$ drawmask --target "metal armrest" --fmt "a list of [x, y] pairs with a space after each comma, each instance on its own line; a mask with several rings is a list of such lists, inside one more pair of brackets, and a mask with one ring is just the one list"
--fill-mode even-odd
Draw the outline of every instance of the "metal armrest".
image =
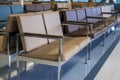
[[108, 19], [106, 17], [98, 16], [87, 16], [87, 18], [91, 18], [98, 19]]
[[102, 14], [118, 14], [115, 12], [102, 12]]
[[95, 24], [90, 22], [85, 22], [73, 21], [65, 21], [61, 24], [64, 25], [76, 25], [89, 26], [91, 24]]
[[[87, 34], [88, 37], [90, 35], [88, 34], [92, 31], [90, 31], [91, 27], [93, 27], [93, 23], [86, 22], [82, 22], [72, 21], [65, 21], [67, 22], [63, 22], [63, 25], [79, 25], [86, 26]], [[66, 26], [68, 27], [70, 26]], [[74, 27], [75, 26], [73, 26], [73, 27]]]
[[22, 52], [19, 51], [19, 36], [23, 36], [36, 37], [45, 38], [49, 38], [56, 39], [57, 38], [59, 42], [58, 47], [59, 45], [58, 56], [58, 61], [61, 61], [62, 47], [62, 40], [63, 36], [51, 35], [42, 34], [28, 33], [22, 33], [20, 34], [21, 33], [17, 34], [16, 45], [16, 52], [17, 54], [21, 54]]
[[53, 38], [51, 39], [56, 38], [63, 38], [63, 36], [55, 35], [51, 35], [41, 34], [29, 33], [22, 33], [17, 35], [22, 36], [35, 37], [48, 38]]

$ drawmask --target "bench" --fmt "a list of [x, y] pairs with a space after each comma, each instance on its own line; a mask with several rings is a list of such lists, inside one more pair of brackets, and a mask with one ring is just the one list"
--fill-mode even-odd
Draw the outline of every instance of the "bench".
[[24, 10], [22, 5], [11, 5], [11, 13], [14, 14], [20, 14], [24, 13]]
[[[63, 33], [60, 20], [59, 12], [46, 12], [48, 13], [36, 14], [26, 15], [17, 17], [17, 21], [19, 26], [19, 30], [20, 32], [18, 35], [17, 40], [21, 39], [22, 41], [23, 51], [22, 53], [18, 51], [17, 52], [17, 62], [18, 78], [20, 77], [19, 74], [20, 76], [19, 65], [20, 67], [19, 61], [33, 62], [35, 63], [49, 65], [58, 67], [58, 79], [56, 80], [61, 80], [60, 76], [61, 72], [61, 66], [71, 59], [74, 55], [75, 55], [90, 43], [90, 38], [88, 37], [71, 37], [63, 36]], [[19, 43], [17, 43], [17, 51], [19, 48]], [[85, 60], [86, 63], [87, 58], [87, 54]], [[30, 43], [32, 42], [33, 44]]]
[[25, 8], [25, 12], [38, 12], [51, 10], [51, 4], [28, 4], [24, 6]]
[[1, 10], [0, 15], [0, 29], [4, 29], [6, 27], [6, 23], [7, 19], [10, 14], [17, 14], [24, 13], [22, 6], [23, 5], [0, 5], [0, 12]]
[[0, 8], [0, 12], [1, 10], [0, 15], [0, 28], [3, 28], [6, 24], [7, 19], [8, 15], [12, 14], [11, 13], [11, 10], [9, 5], [1, 5]]
[[[18, 16], [18, 14], [14, 15], [9, 15], [8, 18], [6, 26], [6, 29], [5, 30], [1, 30], [0, 33], [0, 56], [3, 58], [7, 59], [8, 63], [7, 67], [8, 65], [8, 79], [12, 78], [11, 77], [12, 62], [13, 61], [15, 61], [16, 57], [15, 58], [16, 54], [15, 55], [16, 51], [16, 33], [18, 33], [18, 29], [17, 24], [16, 16]], [[21, 15], [23, 15], [22, 13]]]
[[[98, 38], [103, 35], [104, 35], [103, 44], [104, 45], [105, 34], [112, 26], [116, 26], [116, 20], [115, 16], [113, 16], [109, 15], [109, 18], [107, 14], [107, 18], [106, 15], [103, 17], [101, 9], [101, 7], [92, 7], [92, 8], [76, 9], [69, 10], [65, 10], [63, 11], [64, 19], [63, 23], [66, 24], [63, 27], [64, 31], [65, 29], [66, 35], [74, 37], [75, 35], [75, 37], [78, 36], [87, 36], [91, 37], [91, 43], [92, 45], [92, 41], [96, 40]], [[90, 56], [89, 54], [89, 58], [90, 60]]]

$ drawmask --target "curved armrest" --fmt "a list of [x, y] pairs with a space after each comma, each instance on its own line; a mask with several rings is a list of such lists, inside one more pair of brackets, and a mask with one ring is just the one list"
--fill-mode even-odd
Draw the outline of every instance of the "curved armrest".
[[48, 38], [63, 38], [63, 36], [55, 35], [51, 35], [41, 34], [29, 33], [22, 33], [17, 35], [22, 36], [35, 37]]

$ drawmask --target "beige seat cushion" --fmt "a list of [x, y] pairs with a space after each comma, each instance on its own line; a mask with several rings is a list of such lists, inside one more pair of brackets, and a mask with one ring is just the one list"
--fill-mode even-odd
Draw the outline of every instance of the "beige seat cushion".
[[[86, 44], [87, 46], [90, 41], [90, 37], [65, 37], [64, 39], [63, 37], [62, 44], [65, 45], [79, 45], [80, 49], [78, 50], [80, 50], [86, 46]], [[58, 41], [55, 41], [50, 44], [54, 45], [58, 45]]]
[[[50, 44], [40, 47], [39, 48], [28, 53], [21, 54], [21, 56], [23, 56], [33, 58], [41, 59], [48, 60], [57, 61], [58, 59], [58, 54], [59, 50], [58, 49], [58, 45], [53, 45]], [[79, 50], [79, 46], [77, 45], [62, 45], [62, 61], [68, 60], [69, 59], [76, 54], [77, 54], [77, 53]]]

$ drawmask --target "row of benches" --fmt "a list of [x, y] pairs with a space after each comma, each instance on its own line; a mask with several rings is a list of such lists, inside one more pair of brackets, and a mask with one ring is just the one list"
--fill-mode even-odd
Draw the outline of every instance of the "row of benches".
[[29, 4], [24, 6], [25, 13], [26, 12], [37, 12], [44, 11], [51, 10], [51, 4], [47, 3], [45, 4]]
[[[58, 80], [60, 80], [60, 76], [61, 66], [68, 61], [76, 54], [91, 43], [91, 41], [96, 39], [98, 37], [105, 33], [107, 33], [105, 32], [111, 28], [109, 27], [115, 26], [117, 23], [117, 19], [115, 13], [111, 11], [109, 6], [103, 6], [103, 8], [99, 7], [97, 7], [82, 9], [64, 10], [63, 9], [62, 14], [65, 18], [63, 19], [62, 24], [61, 24], [59, 12], [55, 12], [51, 11], [43, 12], [32, 13], [24, 14], [18, 14], [10, 15], [8, 18], [6, 27], [5, 32], [0, 32], [1, 36], [0, 37], [0, 41], [1, 45], [0, 48], [0, 52], [5, 54], [0, 54], [2, 56], [8, 55], [6, 57], [10, 56], [9, 57], [8, 61], [9, 63], [9, 78], [10, 80], [11, 71], [10, 73], [11, 65], [12, 55], [17, 52], [17, 60], [18, 76], [19, 74], [19, 61], [29, 61], [37, 63], [55, 66], [59, 67], [58, 68]], [[66, 32], [67, 36], [63, 36], [63, 33], [62, 26], [60, 25], [64, 25], [65, 29], [67, 24], [68, 30], [70, 30], [68, 34]], [[90, 58], [90, 53], [86, 52], [89, 53], [89, 56], [86, 55], [85, 59], [85, 63], [86, 63], [88, 58]], [[105, 12], [100, 11], [105, 8], [106, 14], [108, 15], [101, 15]], [[94, 36], [94, 32], [100, 33]], [[21, 42], [22, 44], [22, 49], [23, 51], [21, 53]], [[19, 33], [17, 37], [16, 36], [17, 33]], [[90, 51], [89, 48], [88, 46], [88, 51]], [[75, 31], [80, 31], [76, 33]], [[17, 45], [16, 42], [16, 38], [17, 40]], [[16, 52], [16, 48], [17, 46], [17, 50]], [[72, 28], [68, 28], [70, 27], [72, 27]], [[73, 35], [72, 36], [72, 37], [69, 36]], [[93, 13], [94, 10], [94, 15]], [[72, 34], [75, 33], [74, 35]]]
[[22, 5], [0, 5], [0, 12], [1, 10], [0, 15], [0, 28], [2, 28], [6, 26], [7, 17], [11, 14], [17, 14], [24, 13], [24, 11]]
[[[22, 54], [21, 53], [19, 57], [17, 57], [17, 60], [21, 59], [26, 61], [30, 59], [31, 60], [35, 60], [35, 64], [36, 62], [36, 61], [39, 63], [51, 65], [54, 66], [59, 66], [58, 75], [59, 73], [59, 80], [60, 80], [60, 71], [61, 65], [68, 61], [68, 60], [76, 54], [86, 46], [87, 46], [88, 43], [89, 45], [90, 39], [89, 37], [79, 37], [75, 38], [69, 37], [63, 37], [63, 33], [60, 20], [59, 12], [53, 12], [51, 11], [47, 12], [34, 13], [26, 14], [18, 14], [10, 15], [8, 18], [7, 25], [5, 31], [0, 32], [1, 36], [0, 37], [0, 44], [1, 44], [0, 48], [0, 52], [1, 52], [0, 56], [8, 57], [9, 67], [8, 79], [10, 79], [11, 73], [11, 62], [16, 54], [16, 38], [18, 42], [17, 45], [18, 45], [18, 43], [20, 44], [18, 39], [16, 36], [17, 33], [20, 32], [19, 36], [25, 36], [25, 37], [21, 37], [23, 50], [24, 51], [28, 53], [30, 52], [30, 55], [26, 55]], [[19, 47], [17, 46], [17, 50], [18, 54], [21, 49], [18, 49]], [[38, 59], [41, 59], [40, 62], [36, 60]], [[26, 37], [27, 35], [29, 37]], [[35, 38], [38, 37], [40, 38]], [[41, 39], [44, 38], [46, 39]], [[30, 44], [33, 43], [35, 44]], [[86, 59], [87, 61], [87, 56]], [[44, 15], [44, 19], [43, 17]], [[25, 30], [25, 34], [24, 32]], [[32, 33], [34, 34], [31, 34]], [[60, 62], [57, 62], [58, 61]]]
[[6, 25], [7, 17], [11, 14], [19, 14], [29, 12], [35, 12], [46, 11], [51, 9], [51, 5], [49, 4], [32, 4], [30, 5], [26, 5], [24, 6], [25, 10], [24, 10], [22, 5], [0, 5], [0, 12], [1, 10], [0, 15], [0, 28], [4, 28]]
[[[83, 9], [75, 9], [62, 11], [62, 16], [63, 14], [64, 20], [63, 18], [64, 23], [69, 23], [69, 22], [72, 24], [66, 27], [64, 27], [65, 30], [63, 31], [66, 31], [66, 35], [78, 36], [82, 35], [81, 36], [89, 35], [91, 38], [95, 38], [96, 37], [108, 29], [112, 28], [111, 27], [116, 25], [117, 23], [117, 14], [116, 12], [112, 12], [111, 7], [109, 6], [97, 6], [99, 7], [95, 7]], [[85, 24], [89, 24], [87, 25], [91, 27], [89, 27], [89, 32], [85, 31], [88, 29], [85, 27], [84, 26]], [[84, 25], [82, 26], [78, 25], [76, 25], [76, 23], [80, 24], [80, 23]], [[74, 24], [74, 29], [73, 27]]]

